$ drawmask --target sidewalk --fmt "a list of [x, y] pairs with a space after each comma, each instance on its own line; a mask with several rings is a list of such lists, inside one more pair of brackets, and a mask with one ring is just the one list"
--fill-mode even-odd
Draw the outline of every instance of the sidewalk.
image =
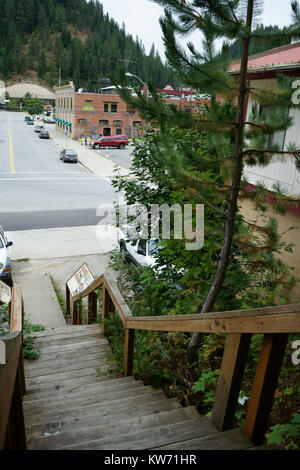
[[13, 245], [10, 249], [9, 257], [13, 260], [28, 259], [47, 259], [99, 254], [105, 254], [118, 247], [117, 238], [117, 229], [110, 228], [115, 236], [107, 237], [105, 232], [106, 228], [103, 226], [81, 226], [77, 227], [70, 227], [7, 232], [8, 239], [13, 241]]
[[114, 169], [117, 169], [121, 176], [125, 176], [129, 175], [129, 170], [122, 166], [118, 164], [112, 162], [104, 156], [97, 153], [91, 149], [87, 146], [85, 146], [80, 142], [76, 140], [66, 137], [51, 124], [46, 124], [45, 127], [49, 132], [51, 138], [54, 143], [61, 149], [69, 147], [75, 150], [78, 154], [79, 159], [80, 163], [93, 173], [98, 176], [105, 177], [109, 178], [114, 176]]

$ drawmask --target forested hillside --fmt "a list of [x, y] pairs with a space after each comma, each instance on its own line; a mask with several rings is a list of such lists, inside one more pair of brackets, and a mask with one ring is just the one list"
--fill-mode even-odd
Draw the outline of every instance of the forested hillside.
[[111, 18], [103, 12], [102, 4], [98, 1], [88, 2], [80, 0], [0, 0], [0, 78], [9, 81], [13, 81], [20, 77], [30, 79], [38, 79], [50, 85], [57, 84], [61, 73], [61, 83], [67, 82], [72, 79], [77, 87], [84, 86], [91, 90], [99, 88], [99, 81], [106, 77], [119, 66], [124, 65], [119, 59], [127, 59], [134, 62], [128, 63], [128, 71], [145, 79], [150, 80], [158, 87], [162, 87], [169, 83], [176, 87], [176, 78], [174, 72], [164, 64], [153, 46], [148, 56], [139, 38], [134, 38], [125, 29], [125, 25], [120, 26]]
[[[289, 44], [289, 40], [285, 34], [285, 28], [281, 29], [277, 26], [267, 26], [261, 25], [256, 28], [255, 33], [258, 37], [255, 37], [251, 40], [249, 53], [250, 55], [265, 51], [274, 48]], [[235, 59], [241, 57], [242, 45], [240, 41], [236, 41], [231, 44], [230, 49], [231, 58]], [[273, 36], [274, 33], [277, 33], [281, 31], [282, 35], [278, 38]]]

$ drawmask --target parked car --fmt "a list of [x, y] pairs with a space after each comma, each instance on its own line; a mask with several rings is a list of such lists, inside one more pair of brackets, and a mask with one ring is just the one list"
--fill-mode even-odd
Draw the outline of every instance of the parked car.
[[117, 136], [101, 137], [101, 138], [97, 140], [93, 140], [91, 143], [91, 147], [95, 149], [95, 148], [108, 147], [112, 147], [122, 149], [124, 149], [127, 144], [129, 143], [127, 135], [115, 135]]
[[6, 236], [2, 227], [0, 225], [0, 280], [4, 282], [10, 286], [12, 286], [13, 282], [12, 279], [11, 267], [11, 263], [10, 259], [8, 255], [8, 247], [12, 246], [13, 242], [7, 240]]
[[34, 125], [34, 120], [32, 119], [28, 119], [27, 121], [27, 125]]
[[123, 251], [134, 264], [138, 264], [143, 266], [147, 266], [154, 267], [156, 261], [154, 256], [157, 251], [157, 241], [153, 239], [145, 240], [146, 239], [133, 240], [129, 238], [125, 238], [124, 233], [120, 231], [119, 234], [119, 241], [120, 251]]
[[63, 149], [60, 153], [60, 159], [64, 162], [68, 162], [66, 161], [77, 163], [78, 161], [78, 156], [76, 151], [72, 149]]
[[55, 124], [55, 120], [49, 117], [45, 117], [44, 122], [52, 124]]
[[25, 122], [30, 121], [28, 120], [33, 120], [32, 117], [27, 115], [26, 117], [25, 115]]
[[41, 130], [39, 134], [39, 138], [45, 139], [49, 139], [49, 135], [48, 131], [42, 130]]
[[102, 134], [94, 134], [92, 135], [91, 135], [90, 139], [91, 141], [98, 140], [102, 137]]
[[42, 125], [37, 125], [34, 127], [34, 131], [37, 133], [41, 132], [44, 128]]

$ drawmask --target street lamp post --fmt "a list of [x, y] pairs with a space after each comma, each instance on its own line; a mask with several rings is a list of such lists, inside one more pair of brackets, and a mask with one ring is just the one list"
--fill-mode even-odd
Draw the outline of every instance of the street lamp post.
[[133, 77], [137, 79], [142, 83], [143, 87], [145, 86], [146, 88], [146, 96], [148, 100], [148, 87], [146, 83], [139, 77], [135, 75], [128, 72], [127, 73], [126, 71], [125, 76], [129, 77]]

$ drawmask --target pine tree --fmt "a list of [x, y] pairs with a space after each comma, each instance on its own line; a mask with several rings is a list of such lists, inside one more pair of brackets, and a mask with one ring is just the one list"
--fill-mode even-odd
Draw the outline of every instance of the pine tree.
[[[185, 113], [172, 106], [167, 106], [156, 93], [154, 87], [149, 83], [152, 100], [137, 91], [140, 97], [133, 98], [127, 88], [128, 84], [124, 76], [120, 77], [123, 85], [119, 90], [120, 95], [130, 104], [139, 110], [145, 119], [159, 122], [164, 138], [164, 143], [157, 138], [156, 145], [156, 158], [160, 163], [163, 158], [165, 167], [176, 188], [194, 195], [192, 199], [214, 210], [219, 220], [219, 230], [212, 255], [215, 266], [214, 276], [207, 283], [207, 289], [201, 305], [201, 314], [213, 311], [219, 298], [226, 295], [226, 285], [233, 269], [238, 263], [238, 258], [232, 258], [233, 246], [237, 244], [256, 257], [249, 259], [246, 270], [257, 263], [261, 268], [272, 261], [263, 255], [270, 240], [265, 240], [266, 244], [253, 242], [254, 235], [249, 233], [246, 222], [238, 216], [238, 202], [240, 195], [244, 193], [243, 172], [245, 163], [255, 165], [267, 165], [274, 154], [300, 158], [300, 148], [279, 153], [275, 144], [270, 144], [269, 136], [290, 126], [292, 122], [285, 110], [294, 106], [291, 102], [292, 90], [291, 81], [286, 77], [278, 77], [278, 88], [271, 91], [266, 89], [255, 92], [257, 101], [269, 109], [262, 116], [254, 109], [249, 122], [244, 123], [245, 95], [254, 91], [247, 85], [247, 68], [250, 44], [253, 37], [256, 17], [261, 13], [261, 0], [195, 0], [191, 1], [173, 0], [151, 0], [165, 8], [165, 16], [160, 20], [169, 64], [176, 70], [184, 84], [201, 93], [211, 95], [211, 102], [204, 112], [197, 114]], [[203, 160], [193, 149], [193, 141], [179, 152], [173, 147], [168, 130], [172, 127], [195, 130], [201, 135], [205, 135], [208, 154]], [[240, 42], [242, 51], [239, 77], [236, 81], [229, 73], [230, 57], [228, 42], [235, 39]], [[188, 44], [189, 52], [185, 51], [176, 40], [177, 35], [186, 35], [195, 30], [200, 30], [204, 36], [201, 52], [192, 43]], [[297, 2], [291, 2], [296, 24], [284, 32], [290, 38], [300, 34], [300, 9]], [[192, 362], [201, 343], [202, 335], [195, 333], [188, 347], [188, 357]], [[278, 240], [275, 223], [271, 220], [266, 222], [266, 227], [254, 227], [257, 231], [268, 233], [273, 241]], [[276, 199], [280, 211], [291, 199], [277, 186]], [[254, 198], [257, 205], [267, 198], [266, 188], [257, 188]], [[282, 33], [261, 31], [254, 36], [266, 39], [278, 37]], [[215, 41], [221, 37], [225, 40], [221, 51], [216, 50]], [[223, 200], [218, 197], [219, 193], [227, 195]], [[136, 49], [140, 48], [137, 40]]]

